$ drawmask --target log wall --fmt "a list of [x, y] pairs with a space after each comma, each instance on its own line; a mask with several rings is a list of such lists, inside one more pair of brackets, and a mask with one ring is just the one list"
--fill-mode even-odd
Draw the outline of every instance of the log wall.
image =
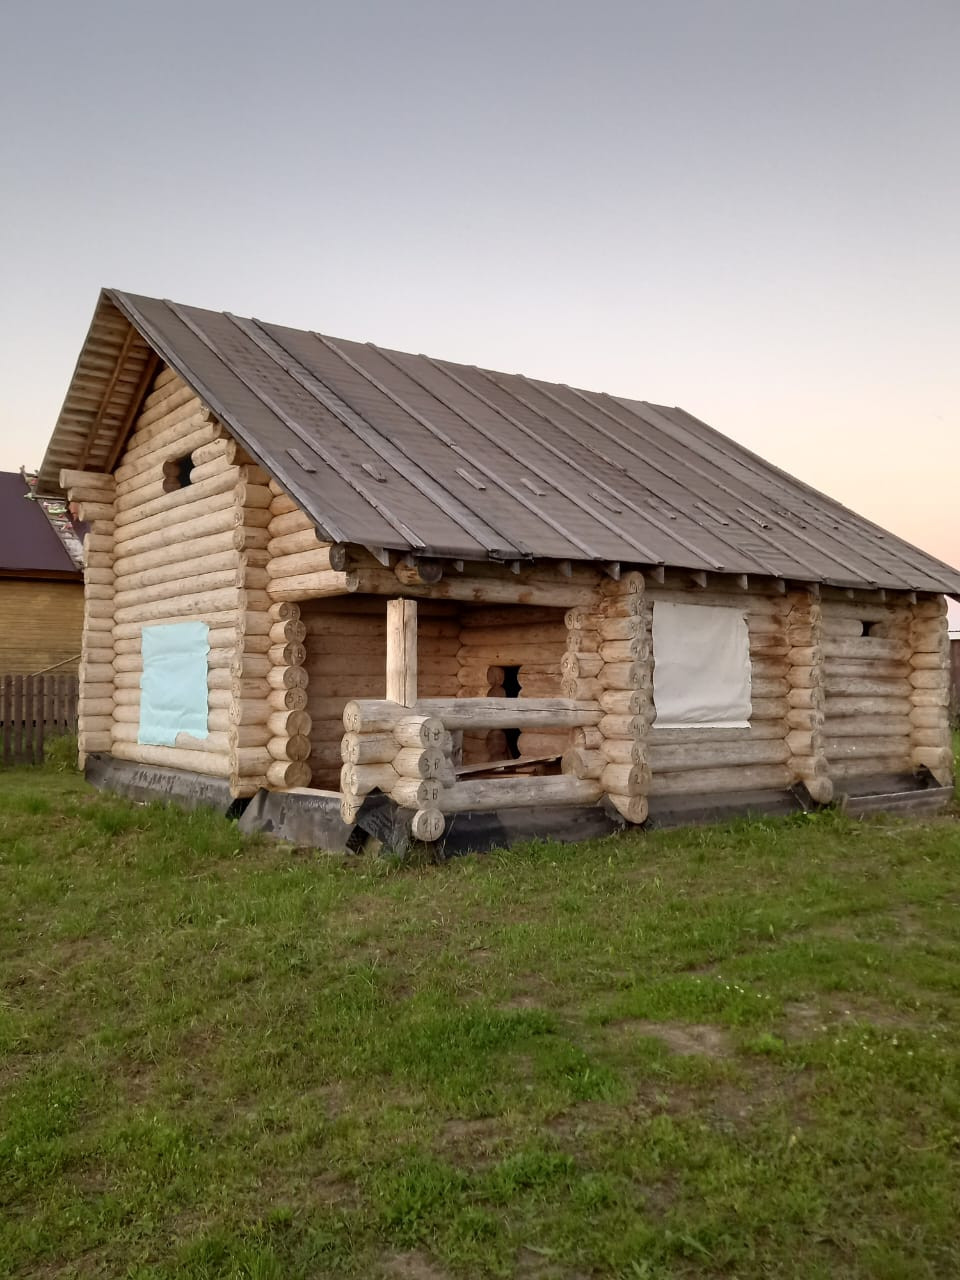
[[[303, 601], [300, 605], [305, 634], [307, 685], [307, 708], [311, 721], [310, 744], [311, 786], [323, 789], [338, 789], [340, 780], [344, 706], [352, 699], [381, 699], [385, 697], [386, 663], [386, 596], [349, 595], [334, 598]], [[422, 697], [456, 696], [460, 626], [456, 606], [439, 603], [421, 607], [418, 623], [418, 688]]]
[[[566, 641], [563, 609], [520, 605], [493, 606], [463, 607], [460, 613], [459, 645], [456, 651], [455, 688], [458, 697], [504, 697], [505, 670], [516, 667], [519, 697], [560, 697], [563, 678], [562, 665]], [[503, 730], [465, 730], [463, 737], [463, 764], [474, 764], [509, 758], [508, 740]], [[570, 744], [570, 733], [562, 729], [522, 729], [516, 742], [520, 756], [561, 755]]]
[[[793, 749], [786, 739], [791, 730], [788, 716], [793, 707], [791, 692], [794, 682], [806, 678], [802, 664], [816, 661], [810, 645], [801, 646], [798, 641], [809, 637], [791, 629], [811, 622], [807, 597], [781, 594], [774, 587], [752, 586], [747, 592], [733, 579], [712, 579], [708, 590], [694, 587], [688, 577], [667, 573], [665, 583], [648, 585], [647, 597], [653, 606], [660, 600], [734, 608], [745, 616], [748, 628], [752, 686], [752, 714], [749, 728], [658, 729], [654, 721], [650, 729], [647, 756], [651, 771], [650, 795], [662, 795], [728, 792], [746, 790], [782, 790], [798, 779], [811, 744], [794, 740]], [[813, 702], [804, 695], [798, 700]]]
[[[174, 372], [163, 367], [145, 399], [114, 475], [64, 472], [64, 486], [87, 524], [80, 710], [80, 752], [109, 751], [123, 759], [190, 769], [229, 778], [234, 795], [248, 796], [261, 786], [342, 788], [348, 810], [375, 785], [414, 805], [425, 833], [463, 806], [519, 803], [528, 793], [576, 804], [602, 795], [631, 823], [645, 820], [651, 795], [782, 789], [800, 780], [824, 803], [847, 778], [926, 768], [940, 781], [950, 777], [948, 643], [943, 598], [842, 592], [734, 579], [672, 572], [611, 578], [592, 567], [469, 565], [458, 575], [451, 566], [403, 561], [387, 570], [362, 549], [321, 543], [311, 521], [243, 451]], [[651, 621], [657, 600], [679, 600], [741, 610], [748, 623], [754, 710], [749, 729], [658, 729], [654, 719]], [[208, 738], [179, 737], [175, 748], [138, 745], [142, 626], [184, 620], [204, 620], [210, 629]], [[386, 695], [386, 602], [401, 594], [419, 598], [418, 705], [431, 724], [376, 727], [377, 707]], [[518, 726], [520, 756], [562, 755], [562, 778], [531, 792], [530, 780], [455, 782], [454, 764], [505, 759], [509, 727]], [[529, 716], [488, 703], [459, 713], [463, 699], [503, 699], [507, 669], [516, 667], [518, 703], [566, 700]], [[374, 721], [343, 734], [345, 705], [358, 699]], [[439, 785], [445, 794], [428, 804], [424, 797]]]
[[[265, 590], [270, 494], [265, 473], [247, 458], [202, 403], [172, 370], [162, 367], [144, 401], [114, 476], [65, 472], [61, 479], [90, 529], [85, 542], [85, 613], [81, 670], [80, 753], [103, 749], [124, 760], [183, 768], [230, 779], [237, 795], [251, 794], [265, 778], [270, 762], [261, 722], [250, 717], [266, 691], [269, 598]], [[208, 738], [180, 735], [174, 747], [140, 745], [137, 741], [140, 708], [141, 634], [143, 625], [191, 620], [205, 621], [210, 629]], [[193, 474], [182, 484], [181, 459], [189, 457]]]
[[823, 638], [824, 750], [831, 776], [840, 788], [846, 779], [910, 771], [913, 767], [911, 732], [912, 728], [911, 631], [913, 608], [905, 597], [879, 602], [859, 601], [838, 590], [824, 589], [822, 595]]

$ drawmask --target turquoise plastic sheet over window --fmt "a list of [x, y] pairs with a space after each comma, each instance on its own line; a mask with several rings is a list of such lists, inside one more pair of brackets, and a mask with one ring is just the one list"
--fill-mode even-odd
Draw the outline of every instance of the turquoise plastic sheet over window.
[[209, 645], [209, 628], [205, 622], [182, 622], [142, 627], [142, 673], [140, 683], [141, 693], [138, 744], [172, 746], [181, 732], [197, 738], [207, 738], [208, 698], [207, 678]]

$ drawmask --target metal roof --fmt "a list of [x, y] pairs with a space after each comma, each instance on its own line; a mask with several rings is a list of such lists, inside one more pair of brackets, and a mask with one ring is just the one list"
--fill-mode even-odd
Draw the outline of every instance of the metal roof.
[[81, 574], [39, 502], [32, 498], [28, 484], [19, 473], [0, 472], [0, 575], [80, 578]]
[[[85, 465], [111, 464], [121, 443], [116, 434], [137, 408], [123, 403], [120, 390], [142, 389], [150, 348], [171, 365], [314, 519], [323, 535], [337, 541], [464, 559], [536, 557], [655, 565], [826, 582], [855, 587], [882, 587], [960, 593], [960, 574], [776, 468], [682, 410], [406, 353], [109, 289], [103, 293], [92, 331], [102, 363], [105, 333], [117, 356], [113, 371], [101, 369], [102, 394], [112, 396], [109, 419], [93, 405], [86, 414], [96, 428]], [[49, 483], [61, 465], [74, 465], [82, 419], [75, 405], [75, 385], [91, 385], [83, 355], [40, 475]]]

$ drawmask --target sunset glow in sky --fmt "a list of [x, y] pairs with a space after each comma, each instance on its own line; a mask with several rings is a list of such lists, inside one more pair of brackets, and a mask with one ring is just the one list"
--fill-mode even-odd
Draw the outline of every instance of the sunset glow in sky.
[[102, 284], [684, 407], [779, 465], [946, 561], [960, 564], [960, 253], [959, 244], [960, 6], [953, 0], [631, 0], [625, 3], [523, 0], [368, 2], [172, 0], [161, 8], [132, 0], [49, 7], [16, 0], [5, 6], [0, 56], [3, 282], [0, 298], [0, 470], [39, 464]]

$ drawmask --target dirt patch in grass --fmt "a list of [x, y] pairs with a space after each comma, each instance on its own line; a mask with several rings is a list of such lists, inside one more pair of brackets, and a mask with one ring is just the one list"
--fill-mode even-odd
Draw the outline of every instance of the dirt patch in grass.
[[840, 1027], [865, 1023], [881, 1028], [924, 1030], [931, 1021], [920, 1012], [896, 1008], [880, 1000], [858, 994], [846, 999], [841, 997], [818, 1004], [804, 1001], [790, 1002], [784, 1005], [785, 1023], [781, 1031], [784, 1039], [795, 1042], [809, 1039], [817, 1035], [835, 1031]]
[[381, 1263], [381, 1275], [387, 1280], [450, 1280], [449, 1273], [438, 1266], [419, 1250], [391, 1255]]
[[445, 1156], [452, 1158], [457, 1164], [481, 1167], [499, 1158], [498, 1148], [506, 1136], [502, 1122], [496, 1117], [479, 1117], [475, 1118], [453, 1118], [444, 1123], [439, 1132], [439, 1144]]
[[733, 1056], [733, 1047], [728, 1032], [722, 1028], [704, 1024], [653, 1021], [633, 1019], [627, 1019], [610, 1023], [607, 1029], [624, 1037], [650, 1037], [660, 1040], [673, 1052], [682, 1056], [697, 1055], [718, 1059]]

